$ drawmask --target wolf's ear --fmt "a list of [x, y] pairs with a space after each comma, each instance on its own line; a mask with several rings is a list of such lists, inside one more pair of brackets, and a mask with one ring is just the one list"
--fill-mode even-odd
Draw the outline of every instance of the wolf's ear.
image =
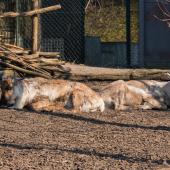
[[4, 90], [10, 90], [13, 86], [13, 79], [8, 77], [8, 78], [3, 79], [1, 83], [3, 91]]
[[15, 77], [13, 80], [13, 84], [16, 85], [19, 83], [17, 82], [21, 82], [19, 81], [23, 80], [23, 78]]

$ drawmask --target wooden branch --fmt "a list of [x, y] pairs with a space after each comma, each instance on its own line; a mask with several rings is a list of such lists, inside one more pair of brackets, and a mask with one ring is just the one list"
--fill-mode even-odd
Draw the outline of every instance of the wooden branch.
[[46, 76], [48, 75], [43, 74], [28, 70], [22, 68], [11, 64], [9, 63], [0, 61], [0, 64], [2, 64], [11, 68], [17, 71], [28, 74], [38, 76], [43, 77], [48, 79], [52, 77], [50, 76]]
[[25, 60], [30, 60], [39, 58], [39, 56], [36, 52], [36, 54], [24, 55], [21, 57]]
[[44, 58], [43, 57], [39, 58], [40, 63], [41, 62], [50, 63], [58, 63], [60, 61], [56, 58]]
[[11, 44], [8, 44], [6, 43], [2, 45], [4, 45], [4, 46], [10, 49], [11, 48], [17, 49], [20, 50], [24, 50], [24, 48]]
[[0, 49], [0, 54], [11, 54], [11, 52], [17, 54], [29, 54], [29, 51], [24, 51], [20, 50], [10, 49], [10, 51], [1, 51]]
[[58, 52], [38, 52], [39, 56], [43, 56], [52, 57], [57, 57], [61, 54]]
[[23, 50], [25, 49], [23, 48], [22, 47], [11, 44], [6, 44], [6, 43], [2, 45], [7, 49], [7, 51], [1, 50], [3, 51], [0, 50], [1, 55], [2, 53], [9, 54], [12, 52], [12, 53], [19, 54], [27, 54], [31, 51], [27, 50]]
[[10, 50], [10, 52], [8, 51], [0, 51], [0, 55], [9, 54], [11, 54], [11, 52], [17, 54], [28, 54], [29, 52], [29, 51], [15, 50]]
[[0, 15], [0, 18], [13, 17], [19, 17], [19, 16], [23, 17], [27, 16], [31, 16], [39, 14], [46, 13], [52, 11], [58, 10], [61, 9], [61, 5], [56, 5], [48, 7], [35, 10], [26, 12], [19, 13], [17, 12], [10, 12], [2, 13], [4, 14]]

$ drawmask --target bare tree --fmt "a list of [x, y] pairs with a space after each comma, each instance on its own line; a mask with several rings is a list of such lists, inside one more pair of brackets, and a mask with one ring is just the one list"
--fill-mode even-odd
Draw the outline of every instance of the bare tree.
[[168, 10], [168, 6], [170, 6], [170, 0], [156, 0], [158, 5], [158, 7], [161, 12], [161, 16], [155, 15], [153, 16], [159, 20], [168, 24], [168, 27], [170, 27], [170, 10]]
[[88, 0], [86, 6], [85, 10], [87, 11], [88, 8], [90, 4], [95, 4], [95, 6], [99, 6], [100, 9], [101, 7], [101, 0]]

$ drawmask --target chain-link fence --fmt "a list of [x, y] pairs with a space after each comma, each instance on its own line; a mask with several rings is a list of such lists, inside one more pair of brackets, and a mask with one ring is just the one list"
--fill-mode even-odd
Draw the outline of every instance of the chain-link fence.
[[[9, 43], [13, 44], [15, 41], [15, 32], [14, 30], [15, 20], [14, 20], [10, 18], [0, 18], [0, 43]], [[3, 12], [13, 11], [15, 7], [14, 2], [10, 0], [5, 0], [7, 1], [0, 1], [0, 14], [5, 13]]]
[[88, 0], [88, 2], [86, 6], [86, 31], [86, 35], [101, 37], [101, 41], [108, 42], [122, 41], [126, 41], [126, 7], [124, 3], [121, 1], [118, 5], [118, 0]]
[[[55, 5], [60, 4], [61, 8], [60, 10], [52, 11], [38, 15], [39, 19], [39, 33], [38, 38], [39, 42], [38, 46], [38, 50], [44, 52], [60, 52], [61, 58], [67, 61], [70, 61], [78, 63], [82, 63], [84, 59], [84, 23], [85, 11], [84, 13], [85, 5], [85, 1], [81, 0], [63, 0], [59, 1], [53, 0], [39, 0], [39, 7], [44, 8]], [[28, 16], [20, 17], [15, 17], [14, 18], [6, 17], [0, 19], [0, 43], [8, 43], [16, 45], [31, 50], [33, 45], [33, 22], [32, 17]], [[33, 5], [32, 0], [0, 0], [0, 15], [6, 12], [18, 12], [20, 13], [33, 10]]]
[[[42, 52], [60, 52], [61, 56], [61, 59], [68, 61], [79, 63], [85, 63], [88, 65], [111, 67], [119, 66], [126, 67], [127, 65], [126, 40], [126, 0], [50, 0], [35, 0], [39, 2], [39, 8], [44, 8], [60, 4], [62, 9], [43, 13], [38, 15], [39, 27], [38, 40], [38, 50]], [[8, 43], [20, 46], [33, 51], [33, 29], [34, 25], [33, 20], [33, 16], [20, 17], [11, 18], [9, 17], [0, 18], [0, 43]], [[138, 0], [131, 0], [131, 17], [132, 49], [132, 65], [138, 65], [138, 34]], [[22, 13], [23, 12], [34, 10], [33, 0], [0, 0], [0, 15], [6, 12], [10, 12], [10, 11]]]
[[[91, 65], [96, 65], [106, 67], [128, 67], [127, 50], [127, 33], [126, 35], [127, 27], [127, 2], [130, 2], [126, 0], [87, 0], [85, 9], [86, 13], [85, 20], [85, 35], [87, 36], [86, 41], [88, 48], [86, 51], [87, 54], [85, 59], [85, 63]], [[139, 4], [139, 0], [131, 0], [131, 21], [130, 20], [131, 28], [131, 66], [139, 66], [138, 55], [138, 50], [139, 28], [139, 10], [138, 8]], [[91, 47], [90, 49], [92, 43], [96, 47], [94, 51]]]
[[[126, 0], [87, 0], [86, 7], [86, 18], [85, 16], [86, 21], [85, 28], [86, 35], [95, 36], [96, 36], [100, 37], [102, 41], [107, 42], [125, 42], [126, 40]], [[131, 0], [131, 24], [132, 38], [132, 42], [137, 42], [138, 40], [138, 30], [139, 32], [138, 25], [138, 0]]]

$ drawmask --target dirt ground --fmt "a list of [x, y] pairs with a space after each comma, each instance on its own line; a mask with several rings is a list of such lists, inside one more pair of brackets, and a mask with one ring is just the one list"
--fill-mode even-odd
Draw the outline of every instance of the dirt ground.
[[[156, 169], [163, 170], [162, 168], [170, 168], [170, 111], [136, 111], [120, 112], [108, 110], [103, 113], [74, 113], [65, 111], [51, 112], [42, 112], [42, 113], [26, 111], [27, 110], [21, 111], [0, 108], [0, 170], [54, 170], [123, 170], [158, 170]], [[97, 84], [93, 83], [93, 88], [98, 88]]]

